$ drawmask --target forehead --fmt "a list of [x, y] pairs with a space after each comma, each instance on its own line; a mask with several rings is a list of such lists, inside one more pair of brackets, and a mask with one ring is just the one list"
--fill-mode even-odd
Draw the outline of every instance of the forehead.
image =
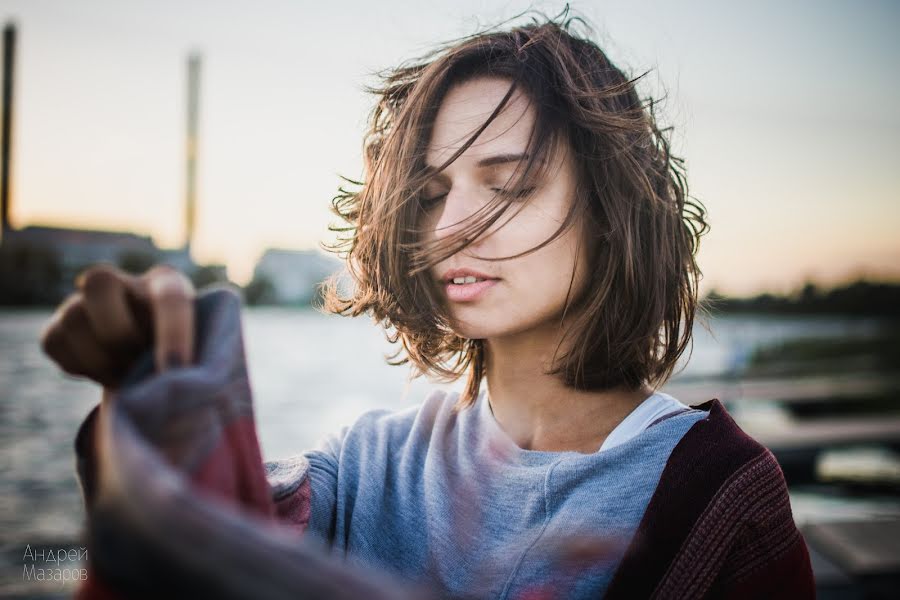
[[[506, 95], [512, 82], [508, 79], [489, 77], [481, 77], [458, 84], [450, 88], [440, 104], [426, 152], [427, 165], [439, 166], [453, 155], [484, 123]], [[453, 164], [474, 162], [491, 155], [525, 152], [534, 122], [534, 111], [527, 98], [521, 90], [517, 88], [502, 110], [473, 143]]]

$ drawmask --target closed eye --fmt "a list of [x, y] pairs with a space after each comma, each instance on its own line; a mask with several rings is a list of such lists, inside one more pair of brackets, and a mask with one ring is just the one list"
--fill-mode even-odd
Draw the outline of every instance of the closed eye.
[[[504, 196], [518, 198], [523, 198], [528, 196], [533, 193], [536, 187], [527, 187], [515, 193], [513, 191], [506, 188], [489, 188], [494, 192]], [[420, 203], [423, 208], [430, 208], [435, 204], [443, 200], [449, 194], [445, 193], [440, 195], [427, 198], [421, 198]]]
[[511, 196], [517, 198], [523, 198], [531, 194], [535, 189], [535, 187], [529, 187], [523, 189], [516, 193], [512, 193], [514, 192], [505, 188], [491, 188], [491, 190], [499, 194], [506, 196]]
[[435, 204], [443, 200], [448, 194], [446, 193], [441, 195], [428, 198], [420, 198], [420, 203], [423, 208], [430, 208]]

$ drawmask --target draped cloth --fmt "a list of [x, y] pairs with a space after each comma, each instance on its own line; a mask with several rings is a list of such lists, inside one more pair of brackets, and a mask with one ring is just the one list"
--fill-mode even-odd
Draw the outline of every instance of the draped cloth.
[[[310, 487], [303, 465], [286, 462], [268, 470], [259, 450], [242, 338], [239, 295], [228, 286], [202, 289], [196, 298], [195, 364], [155, 374], [152, 351], [144, 355], [102, 409], [96, 406], [79, 428], [75, 443], [78, 474], [87, 511], [88, 576], [75, 598], [207, 597], [230, 598], [364, 598], [368, 600], [439, 597], [436, 593], [339, 559], [303, 533], [310, 515]], [[716, 398], [695, 407], [709, 412], [709, 417], [696, 422], [673, 449], [651, 500], [603, 598], [815, 598], [814, 582], [807, 547], [794, 523], [783, 474], [771, 452], [741, 430]], [[529, 598], [556, 598], [551, 584]]]
[[301, 536], [303, 511], [302, 489], [290, 499], [294, 518], [293, 525], [282, 524], [260, 454], [242, 338], [239, 296], [227, 286], [202, 290], [196, 300], [196, 337], [194, 365], [155, 374], [152, 351], [143, 356], [102, 411], [95, 409], [76, 437], [78, 468], [87, 510], [88, 577], [75, 596], [81, 598], [180, 597], [255, 598], [317, 598], [376, 599], [425, 597], [420, 590], [413, 591], [379, 573], [349, 568]]

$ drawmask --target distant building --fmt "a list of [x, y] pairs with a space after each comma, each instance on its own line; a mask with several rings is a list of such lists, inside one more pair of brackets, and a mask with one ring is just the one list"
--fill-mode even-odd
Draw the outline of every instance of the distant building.
[[79, 269], [84, 265], [104, 261], [112, 262], [118, 264], [128, 255], [145, 255], [153, 258], [154, 262], [164, 262], [187, 272], [193, 271], [196, 267], [184, 247], [167, 250], [163, 250], [157, 247], [150, 237], [127, 232], [118, 232], [62, 228], [43, 226], [28, 226], [22, 229], [8, 229], [4, 232], [3, 243], [27, 243], [52, 248], [59, 253], [64, 269]]
[[150, 237], [133, 233], [64, 228], [34, 225], [19, 229], [13, 227], [10, 218], [13, 201], [10, 191], [12, 152], [13, 99], [16, 28], [11, 22], [3, 28], [2, 134], [0, 138], [0, 304], [56, 303], [73, 290], [75, 275], [90, 265], [103, 262], [110, 263], [133, 273], [140, 273], [155, 264], [169, 264], [191, 277], [197, 287], [220, 281], [228, 281], [225, 265], [196, 265], [191, 257], [191, 243], [194, 231], [196, 195], [195, 190], [200, 57], [196, 55], [189, 56], [188, 131], [187, 178], [185, 200], [186, 238], [183, 247], [172, 249], [159, 249]]
[[184, 247], [166, 250], [158, 248], [149, 236], [138, 235], [133, 233], [61, 228], [44, 226], [29, 226], [22, 229], [5, 228], [0, 244], [9, 251], [15, 247], [29, 252], [39, 249], [52, 252], [59, 262], [59, 271], [53, 296], [61, 297], [74, 290], [74, 280], [78, 273], [90, 265], [102, 262], [109, 263], [133, 272], [140, 272], [152, 265], [162, 263], [171, 265], [190, 276], [194, 275], [198, 268]]
[[307, 304], [316, 296], [316, 284], [321, 283], [331, 275], [341, 270], [343, 265], [340, 260], [316, 250], [267, 249], [261, 257], [254, 270], [254, 281], [268, 281], [272, 286], [270, 294], [261, 299], [265, 302], [283, 304]]
[[52, 248], [58, 252], [64, 266], [75, 266], [109, 260], [116, 262], [119, 254], [125, 252], [145, 253], [152, 255], [158, 254], [158, 250], [150, 237], [131, 233], [61, 228], [45, 226], [29, 226], [21, 229], [6, 228], [1, 241], [5, 244], [32, 244]]

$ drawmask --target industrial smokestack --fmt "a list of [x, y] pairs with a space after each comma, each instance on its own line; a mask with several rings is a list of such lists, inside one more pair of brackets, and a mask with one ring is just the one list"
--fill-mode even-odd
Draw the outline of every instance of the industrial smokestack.
[[0, 139], [0, 161], [2, 161], [2, 174], [0, 174], [0, 235], [4, 236], [11, 228], [9, 219], [10, 205], [12, 131], [14, 66], [15, 59], [16, 28], [14, 23], [8, 21], [3, 30], [3, 68], [2, 111], [2, 139]]
[[192, 239], [194, 231], [196, 206], [196, 168], [198, 137], [198, 111], [200, 88], [200, 78], [201, 58], [198, 53], [192, 53], [188, 59], [187, 133], [186, 154], [187, 165], [186, 172], [186, 196], [185, 200], [186, 220], [186, 233], [185, 252], [190, 256]]

